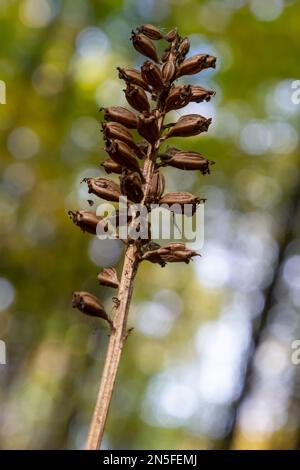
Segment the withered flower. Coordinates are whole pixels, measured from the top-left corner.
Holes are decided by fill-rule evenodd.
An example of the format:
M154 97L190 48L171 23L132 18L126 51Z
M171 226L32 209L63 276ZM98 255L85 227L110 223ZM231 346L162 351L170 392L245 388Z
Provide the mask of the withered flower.
M197 197L190 193L186 192L171 192L173 193L168 193L161 197L158 204L162 205L162 204L175 207L169 209L176 213L183 213L184 205L190 205L192 210L191 215L195 213L198 204L204 200Z
M215 162L207 159L199 153L194 151L182 151L175 148L169 148L165 153L159 154L159 156L163 164L171 166L178 169L196 171L194 170L199 170L204 175L210 173L210 166L214 164Z
M120 106L115 107L101 108L101 110L104 110L104 119L108 121L114 121L124 125L126 127L130 129L136 129L137 125L137 117L132 111L128 110L127 109Z
M147 141L153 144L160 138L160 132L157 119L155 115L155 113L146 113L144 112L139 115L137 128L140 135L144 137Z
M212 119L210 118L208 119L200 115L194 114L190 114L192 115L187 115L180 117L176 124L172 126L164 138L175 137L187 137L197 135L208 130L208 128L211 123Z
M127 87L125 91L125 95L128 102L132 107L140 112L147 111L149 112L150 108L150 105L146 94L143 89L135 85L127 85Z
M141 71L141 75L144 81L155 90L159 90L164 87L162 86L164 85L160 68L155 64L147 60L142 66Z
M126 143L119 140L113 140L106 143L105 149L110 156L112 160L124 167L127 167L136 170L140 173L140 168L138 163L132 150Z
M180 62L182 62L189 51L190 47L190 42L188 38L186 37L184 37L181 41L178 47L178 58Z
M150 39L155 40L159 40L163 38L163 35L158 28L150 24L146 24L139 26L137 29L138 32L143 34L149 38Z
M108 287L114 288L118 288L119 286L119 282L116 269L112 267L110 267L103 269L99 274L98 272L97 278L99 282L99 284Z
M211 97L215 96L215 92L211 90L208 90L200 86L191 86L191 96L190 101L193 102L200 103L204 101L210 101Z
M134 48L143 55L150 58L151 59L156 63L160 63L160 59L159 58L154 44L151 39L143 34L137 34L133 31L132 34L131 38Z
M179 109L186 106L191 100L192 94L191 89L191 85L182 85L184 86L179 86L172 88L167 97L165 103L165 112L170 112L168 111Z
M98 317L103 319L109 323L112 328L113 326L113 322L108 316L103 306L97 297L87 292L82 291L80 292L72 292L72 308L76 308L85 314L89 316Z
M129 200L133 202L138 203L142 201L144 193L143 192L143 187L140 175L136 172L133 172L127 169L124 169L120 178L120 183L122 194L126 195Z
M174 61L170 60L169 60L165 62L164 63L161 71L164 82L169 82L174 76L176 69Z
M108 174L112 173L121 174L122 172L122 165L119 164L112 160L113 159L108 158L102 163L101 164L106 172Z
M96 195L108 201L118 202L122 194L120 188L118 184L106 178L99 177L97 178L85 178L83 181L87 183L88 187L88 192Z
M105 139L111 140L112 139L117 139L122 141L126 143L126 144L134 149L136 149L136 145L135 143L132 135L128 129L120 123L111 121L113 122L106 123L102 123L102 128Z
M158 170L156 170L153 174L149 187L146 202L155 203L157 203L161 197L164 191L165 187L165 179L163 174Z
M173 27L163 38L169 42L173 42L178 36L178 29L177 27Z
M82 230L82 231L90 233L95 235L98 223L103 221L103 219L92 212L84 210L80 210L82 211L75 211L77 212L69 211L68 214L75 225L79 226Z
M188 264L191 258L200 255L196 251L187 249L183 243L172 243L167 246L145 252L142 256L142 260L147 260L153 263L157 263L164 267L166 263L179 262L184 262Z
M216 57L205 54L198 54L182 62L179 66L177 71L176 78L178 78L184 75L190 75L195 74L205 69L210 67L215 68Z
M146 82L143 78L140 72L136 69L127 67L128 68L124 68L116 67L119 72L119 78L123 79L127 83L136 85L142 88L148 92L149 88Z

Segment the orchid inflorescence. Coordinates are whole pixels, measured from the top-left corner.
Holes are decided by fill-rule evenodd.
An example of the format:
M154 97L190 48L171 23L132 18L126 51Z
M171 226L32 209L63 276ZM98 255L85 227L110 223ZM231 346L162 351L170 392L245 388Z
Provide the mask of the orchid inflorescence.
M106 172L119 175L119 184L107 178L85 178L89 193L116 204L122 195L127 197L128 205L138 203L149 207L150 203L167 204L192 204L193 212L203 199L186 192L178 192L163 194L165 189L165 180L162 170L166 165L182 170L199 171L204 175L208 174L213 163L198 152L182 150L168 146L164 151L160 150L161 145L170 138L195 136L208 130L211 120L196 114L183 115L174 123L165 124L164 120L168 112L178 110L192 102L199 103L210 100L215 93L200 86L174 84L182 76L196 74L210 67L215 67L216 58L207 54L198 54L186 59L190 46L189 38L180 36L176 27L165 34L153 25L146 24L138 27L136 32L132 32L131 40L135 49L148 58L138 70L127 67L117 68L119 76L125 83L124 93L128 103L134 111L118 106L103 108L104 120L102 127L106 151L109 157L101 164ZM172 262L188 262L198 253L186 247L184 243L171 243L163 247L151 241L151 229L149 226L149 236L147 240L128 240L127 243L134 243L137 248L137 263L147 260L162 265ZM85 292L73 292L73 306L86 314L103 318L113 327L113 322L106 313L100 301L92 294ZM95 234L98 224L106 224L105 220L90 211L68 212L74 223L84 231ZM105 268L98 276L98 280L101 285L118 289L120 284L115 268ZM159 40L167 41L167 47L160 57L155 44ZM136 142L132 130L141 136L142 140ZM134 223L134 216L128 219L128 224Z

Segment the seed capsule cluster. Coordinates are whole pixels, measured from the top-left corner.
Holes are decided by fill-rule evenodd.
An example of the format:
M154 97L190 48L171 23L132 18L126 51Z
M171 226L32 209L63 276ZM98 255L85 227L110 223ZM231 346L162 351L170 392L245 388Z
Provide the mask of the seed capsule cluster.
M119 184L107 178L86 178L82 180L87 184L89 193L116 204L122 195L127 197L129 205L139 203L149 208L151 204L168 205L173 212L180 211L186 203L192 208L191 215L195 212L198 204L205 200L186 192L165 193L165 179L162 171L165 166L170 166L181 170L194 171L198 170L204 175L208 174L214 162L193 150L188 151L169 146L163 151L159 148L167 139L195 136L207 131L212 120L197 114L182 115L175 123L163 123L168 112L182 109L191 102L198 103L209 101L216 93L200 86L176 84L176 80L182 76L196 74L210 67L215 67L216 58L207 54L199 54L186 58L190 48L189 38L178 35L177 27L165 33L153 25L145 24L132 31L131 40L134 48L146 58L140 70L131 67L117 68L119 77L125 84L124 93L131 110L121 106L102 108L104 121L101 128L108 157L101 164L106 173L119 175ZM147 240L129 240L128 243L136 243L137 263L145 260L165 266L166 263L179 262L188 263L198 253L187 248L184 243L174 243L161 247L151 241L151 229ZM103 318L113 327L112 322L97 298L87 292L73 292L73 306L86 314ZM98 223L107 229L109 218L104 219L89 211L69 211L72 221L84 231L95 234ZM99 284L108 287L119 288L119 281L115 268L107 268L97 275ZM155 43L160 40L167 42L165 50L160 56ZM134 216L128 218L128 225L137 223ZM117 210L113 217L118 225L119 215ZM137 133L142 139L136 139Z

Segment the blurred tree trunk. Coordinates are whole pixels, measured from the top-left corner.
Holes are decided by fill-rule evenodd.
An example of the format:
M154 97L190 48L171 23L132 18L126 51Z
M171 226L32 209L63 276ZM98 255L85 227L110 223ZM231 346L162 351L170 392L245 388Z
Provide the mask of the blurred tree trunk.
M254 365L256 352L263 339L266 327L272 320L270 312L276 302L275 298L276 288L280 279L282 269L286 256L286 250L288 246L294 238L298 223L297 216L300 211L300 185L298 184L292 193L286 207L282 209L279 226L283 227L280 235L279 248L279 252L276 264L274 270L273 278L265 293L265 305L262 313L258 318L254 320L252 327L252 339L246 359L246 363L244 377L241 392L237 400L233 403L232 408L231 421L228 432L221 444L221 448L226 449L231 449L234 444L235 435L237 431L239 411L241 406L251 389L254 376Z

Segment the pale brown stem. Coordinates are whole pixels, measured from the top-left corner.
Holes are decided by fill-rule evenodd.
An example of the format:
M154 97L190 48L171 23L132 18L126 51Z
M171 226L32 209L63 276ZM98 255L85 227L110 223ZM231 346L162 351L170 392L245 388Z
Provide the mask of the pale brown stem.
M126 327L128 314L138 262L137 249L136 244L128 245L126 250L121 280L118 295L118 303L115 314L113 324L114 327L111 332L110 338L98 395L92 419L86 447L87 450L97 450L100 448L113 391L122 351L127 335Z
M90 428L86 446L86 450L97 450L100 448L113 392L123 347L128 336L127 327L127 320L133 289L135 276L137 271L139 260L139 247L137 243L127 245L120 284L118 294L118 304L117 304L106 357L99 390ZM154 146L148 145L148 154L144 164L143 172L145 179L143 205L147 197L151 181L155 167L155 163L153 157L158 149L160 140ZM163 116L159 121L160 129L163 123Z

